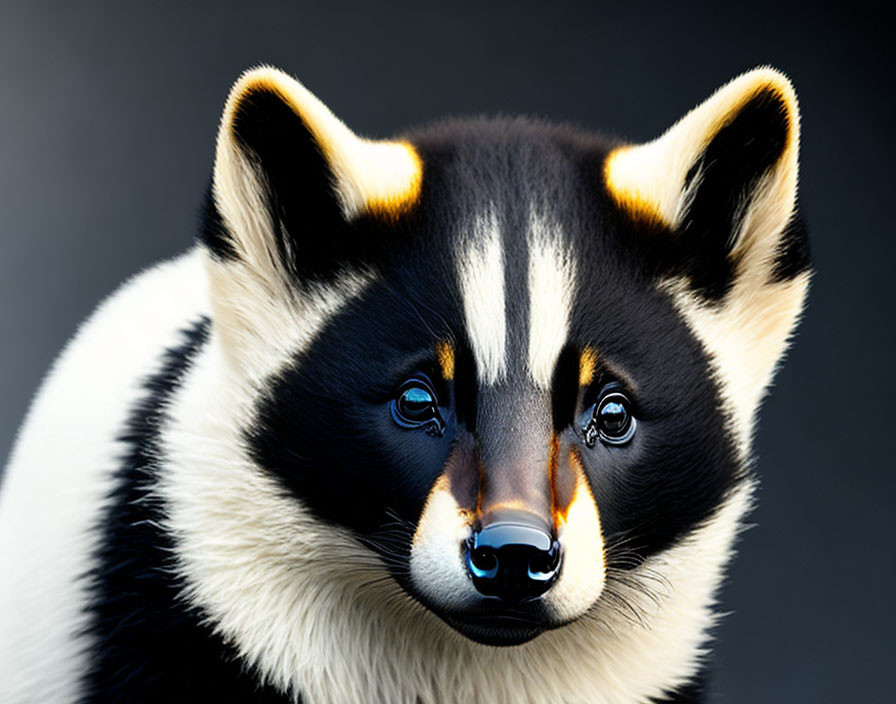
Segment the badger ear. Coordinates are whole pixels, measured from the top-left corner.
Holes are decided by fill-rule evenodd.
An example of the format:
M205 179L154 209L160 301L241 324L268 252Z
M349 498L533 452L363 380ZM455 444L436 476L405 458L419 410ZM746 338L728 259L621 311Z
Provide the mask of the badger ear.
M218 132L213 180L201 239L208 254L213 313L219 331L236 344L269 337L275 327L302 325L282 318L285 307L295 308L314 289L318 300L330 286L345 288L346 272L365 270L366 259L377 246L364 224L373 220L389 224L411 209L419 194L422 166L414 148L407 143L368 140L358 137L297 81L274 68L262 67L243 73L230 92Z
M641 253L675 297L680 309L713 357L742 436L747 444L755 410L801 309L808 279L809 259L805 229L796 211L799 134L799 114L795 93L787 77L772 68L757 68L729 82L652 143L616 149L609 154L603 168L607 189L619 207L636 223Z
M809 261L792 261L805 255L805 249L779 253L781 242L794 220L798 169L799 115L795 93L787 77L771 68L759 68L734 79L685 116L658 139L643 145L622 147L611 152L605 163L606 185L617 204L638 221L671 230L670 242L655 244L665 257L663 268L688 277L689 286L709 299L721 298L741 274L771 274L770 267L805 268Z
M415 150L406 143L365 140L354 134L300 83L274 68L262 67L243 73L230 92L219 129L210 208L215 208L218 221L205 229L204 243L219 258L242 259L257 267L259 275L283 275L299 279L320 277L341 264L333 261L338 252L352 251L349 224L364 213L394 218L412 205L419 192L421 169Z

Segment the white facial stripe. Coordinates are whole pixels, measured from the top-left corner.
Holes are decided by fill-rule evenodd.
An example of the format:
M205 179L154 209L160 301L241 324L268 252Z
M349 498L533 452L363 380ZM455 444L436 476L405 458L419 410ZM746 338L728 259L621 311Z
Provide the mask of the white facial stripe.
M528 355L530 374L538 387L548 390L557 358L567 338L575 276L575 268L570 256L557 241L555 226L534 213L530 220L529 243L529 271L528 276L530 321Z
M480 381L484 384L494 384L506 374L506 337L504 267L501 238L497 222L493 214L478 216L473 224L470 240L459 267L459 274L467 332L477 365Z

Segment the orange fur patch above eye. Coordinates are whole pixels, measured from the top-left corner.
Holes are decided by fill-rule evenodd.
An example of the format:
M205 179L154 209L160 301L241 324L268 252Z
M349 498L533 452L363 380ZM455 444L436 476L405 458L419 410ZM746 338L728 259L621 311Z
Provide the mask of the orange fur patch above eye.
M437 345L437 356L443 377L446 381L450 381L454 379L455 359L453 346L449 343L440 341Z
M581 352L579 363L579 383L580 387L586 386L593 381L596 369L597 361L597 355L595 350L591 347L587 347Z

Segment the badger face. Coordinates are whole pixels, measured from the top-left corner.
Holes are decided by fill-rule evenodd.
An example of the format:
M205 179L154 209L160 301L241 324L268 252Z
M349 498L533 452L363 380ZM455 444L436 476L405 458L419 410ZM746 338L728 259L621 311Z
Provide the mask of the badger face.
M289 548L256 549L253 560L300 565L292 574L298 584L315 570L351 573L353 556L342 548L327 552L327 534L358 544L358 554L374 555L403 593L471 640L494 645L517 645L576 621L627 608L625 591L675 590L681 586L656 565L713 523L736 498L732 525L746 504L750 436L756 408L800 309L809 274L804 235L795 216L798 122L795 98L787 79L770 69L758 69L731 82L653 143L629 147L574 130L524 120L458 121L410 134L396 142L373 142L355 136L297 82L269 68L245 73L231 93L220 129L214 181L204 233L213 306L213 331L230 381L253 391L239 424L241 462L314 523L313 540L272 517ZM708 605L734 532L726 528L704 563L674 564L676 574L712 572L699 603Z

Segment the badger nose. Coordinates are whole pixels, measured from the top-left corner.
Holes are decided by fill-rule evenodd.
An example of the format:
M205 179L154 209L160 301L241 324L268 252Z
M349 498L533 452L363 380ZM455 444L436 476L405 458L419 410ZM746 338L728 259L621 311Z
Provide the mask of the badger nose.
M517 604L535 599L545 593L553 584L558 574L561 561L560 544L535 521L526 520L523 514L504 517L473 533L464 546L467 568L477 591L485 596L497 597L507 604Z

